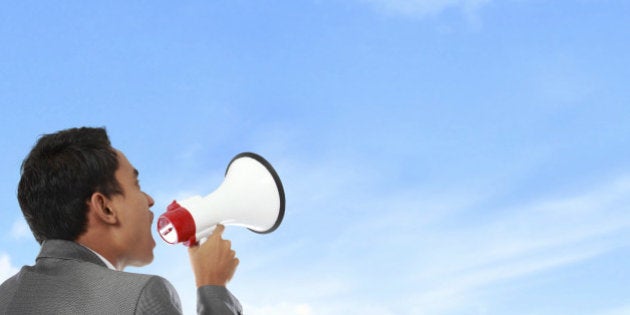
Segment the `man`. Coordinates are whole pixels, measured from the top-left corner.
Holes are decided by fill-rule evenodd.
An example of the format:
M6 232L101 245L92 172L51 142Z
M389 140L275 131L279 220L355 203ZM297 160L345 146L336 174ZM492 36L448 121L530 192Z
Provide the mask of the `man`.
M155 244L151 232L153 213L149 210L155 201L140 189L137 170L132 166L123 153L113 148L104 128L73 128L41 137L23 163L18 191L18 199L24 216L41 248L34 266L24 266L17 274L0 285L0 314L181 314L181 308L178 295L170 283L162 277L122 272L126 266L144 266L152 261ZM219 226L203 245L189 247L189 256L196 282L198 302L197 309L200 314L242 314L242 309L238 301L225 287L232 277L239 262L228 240L222 240L223 226Z

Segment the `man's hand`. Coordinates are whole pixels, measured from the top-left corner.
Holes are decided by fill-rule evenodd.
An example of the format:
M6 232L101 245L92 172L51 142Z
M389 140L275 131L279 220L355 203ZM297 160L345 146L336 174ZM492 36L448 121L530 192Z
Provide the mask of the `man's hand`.
M191 263L195 277L197 287L208 285L225 286L231 279L240 261L235 257L235 253L231 248L231 241L222 239L222 234L225 228L222 224L217 226L206 242L200 245L190 246L188 250Z

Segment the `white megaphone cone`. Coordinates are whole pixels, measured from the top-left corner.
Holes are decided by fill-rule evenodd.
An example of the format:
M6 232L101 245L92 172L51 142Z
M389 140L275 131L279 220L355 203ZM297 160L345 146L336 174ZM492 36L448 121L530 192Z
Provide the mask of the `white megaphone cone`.
M234 157L227 168L224 181L215 191L204 197L196 196L178 202L174 201L168 207L166 212L159 217L157 224L158 233L168 244L183 243L187 246L192 245L208 237L212 232L217 224L243 226L257 233L269 233L278 228L284 216L285 202L284 190L279 177L269 162L257 154L246 152Z

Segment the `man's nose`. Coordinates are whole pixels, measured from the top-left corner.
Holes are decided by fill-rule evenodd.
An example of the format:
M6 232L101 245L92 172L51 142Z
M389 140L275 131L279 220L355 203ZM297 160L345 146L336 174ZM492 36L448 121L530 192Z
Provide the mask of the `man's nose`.
M152 207L154 204L155 203L154 200L149 194L145 193L145 195L146 195L149 206L150 207Z

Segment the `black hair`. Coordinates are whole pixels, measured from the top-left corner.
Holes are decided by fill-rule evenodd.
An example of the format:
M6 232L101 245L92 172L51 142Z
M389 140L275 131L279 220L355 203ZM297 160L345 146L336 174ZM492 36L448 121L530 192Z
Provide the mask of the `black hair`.
M63 130L54 133L41 136L21 165L21 177L18 187L18 200L25 218L35 238L40 244L47 239L75 240L86 231L88 202L94 192L99 192L108 197L123 192L114 175L119 166L117 153L112 147L105 128L93 128L83 127Z

